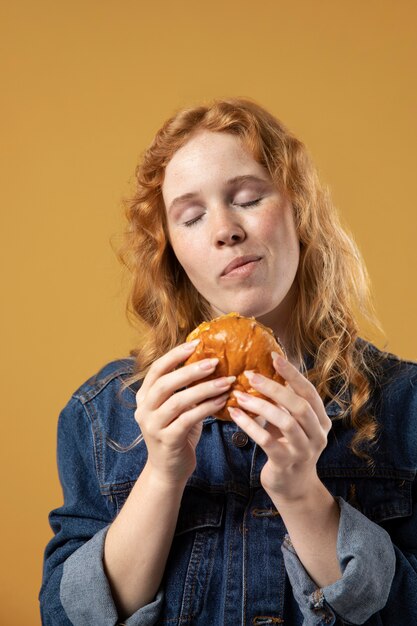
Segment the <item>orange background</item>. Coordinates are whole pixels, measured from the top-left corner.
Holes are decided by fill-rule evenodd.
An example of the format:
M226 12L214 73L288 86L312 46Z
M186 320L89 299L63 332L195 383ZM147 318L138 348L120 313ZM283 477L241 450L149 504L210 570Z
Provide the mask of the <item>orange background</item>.
M1 74L1 183L2 353L2 471L4 491L1 521L0 623L10 626L40 623L37 600L43 549L50 536L47 513L62 501L55 464L56 416L76 387L108 360L126 355L137 336L124 317L125 287L109 239L117 240L123 226L121 199L129 193L135 164L160 124L178 107L217 97L240 95L254 98L275 113L307 143L346 223L353 232L366 260L374 286L377 309L388 339L387 348L406 358L416 359L416 219L414 182L416 173L416 4L411 0L288 1L215 0L205 3L182 1L37 0L3 1L0 8Z

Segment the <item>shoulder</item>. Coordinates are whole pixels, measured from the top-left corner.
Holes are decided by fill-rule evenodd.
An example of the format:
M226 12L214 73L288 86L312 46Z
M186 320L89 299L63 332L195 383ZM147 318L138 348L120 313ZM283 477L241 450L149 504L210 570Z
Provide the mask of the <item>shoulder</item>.
M380 350L368 342L363 342L365 362L372 372L372 391L370 399L370 409L375 416L381 428L379 439L381 449L390 450L392 456L397 464L401 462L403 467L412 467L414 472L417 467L417 447L415 443L415 437L417 414L417 363Z
M77 439L82 442L85 449L87 440L93 446L96 462L100 467L100 471L104 472L103 464L107 458L109 447L122 451L129 448L138 436L139 428L134 416L136 408L136 394L141 382L130 382L135 372L136 359L129 357L109 362L102 367L75 390L67 404L61 412L59 419L58 432L65 433L72 433L70 439Z
M134 383L128 384L129 378L135 373L135 360L132 356L111 361L102 367L75 390L71 397L78 400L83 404L85 404L101 395L114 394L116 389L121 392L128 390L135 394L141 383Z
M135 360L132 356L108 362L103 366L76 389L60 412L58 424L59 430L76 429L76 424L81 429L91 429L92 425L96 432L103 424L108 423L112 416L117 418L127 412L133 416L133 411L136 405L136 394L142 382L129 382L135 372Z
M92 424L98 425L109 420L109 415L118 415L126 409L130 411L135 407L135 395L140 386L140 382L129 383L131 378L135 372L135 360L132 356L108 362L103 366L76 389L60 413L59 420L59 429L74 428L77 423L81 429L90 428Z
M382 388L394 386L398 388L407 387L417 392L417 362L415 361L404 359L392 353L381 350L371 343L359 337L357 344L359 351L363 353L364 361L370 374L374 379L376 387Z
M372 392L371 399L376 412L381 411L386 419L401 415L404 420L414 424L417 413L417 363L411 360L403 359L396 355L379 349L371 343L361 340L365 365L370 379Z

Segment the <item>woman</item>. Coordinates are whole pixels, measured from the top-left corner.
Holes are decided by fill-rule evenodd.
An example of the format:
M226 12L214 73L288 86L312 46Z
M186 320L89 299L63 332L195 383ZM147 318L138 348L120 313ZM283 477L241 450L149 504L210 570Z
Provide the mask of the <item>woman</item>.
M134 272L130 306L144 327L144 339L132 357L110 363L75 393L58 420L58 459L65 504L49 516L55 535L46 550L41 602L44 625L187 624L197 625L356 624L409 626L417 620L417 516L415 510L417 366L382 352L358 337L357 309L372 317L366 271L352 241L344 232L304 147L279 121L251 100L234 99L180 111L160 129L137 170L138 188L127 210L129 227L123 257ZM231 381L223 378L197 383L216 368L216 361L205 360L181 367L196 346L184 343L187 334L200 322L231 311L254 317L274 330L290 355L287 363L272 355L274 367L288 383L287 387L252 374L251 382L268 400L238 394L239 409L230 410L232 422L221 422L211 416L224 404ZM260 416L251 420L246 410Z

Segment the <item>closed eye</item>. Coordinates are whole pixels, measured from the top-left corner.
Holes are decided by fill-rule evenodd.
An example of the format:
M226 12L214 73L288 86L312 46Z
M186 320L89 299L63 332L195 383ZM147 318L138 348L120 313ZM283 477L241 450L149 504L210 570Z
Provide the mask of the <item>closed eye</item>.
M243 208L254 206L260 203L263 198L261 197L254 200L248 202L242 203L238 203L237 206L239 206ZM184 222L184 226L189 227L193 226L195 224L200 220L202 216L198 216L186 222Z
M193 219L186 222L184 222L184 226L189 227L198 222L201 218L201 216L198 216L194 218Z
M244 203L239 203L238 206L244 207L244 208L256 205L257 204L262 200L261 196L260 198L256 199L255 200Z

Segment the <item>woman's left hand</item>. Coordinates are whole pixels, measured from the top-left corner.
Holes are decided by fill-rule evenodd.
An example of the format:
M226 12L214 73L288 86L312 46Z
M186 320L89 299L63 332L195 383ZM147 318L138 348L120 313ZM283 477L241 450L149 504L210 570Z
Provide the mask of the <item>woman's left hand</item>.
M260 480L263 487L274 501L281 502L295 501L307 495L311 487L317 484L318 480L316 469L317 460L327 444L327 437L332 424L325 411L323 403L315 388L291 363L274 354L273 363L275 370L287 381L285 386L259 374L246 373L253 388L263 394L268 400L238 392L234 392L241 409L229 409L232 419L244 431L264 450L268 458L261 472ZM244 409L256 414L259 418L250 418ZM265 426L260 425L259 420L266 422Z

